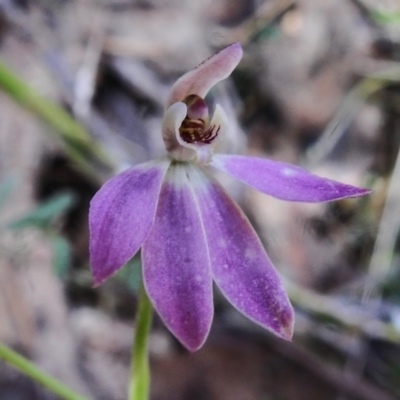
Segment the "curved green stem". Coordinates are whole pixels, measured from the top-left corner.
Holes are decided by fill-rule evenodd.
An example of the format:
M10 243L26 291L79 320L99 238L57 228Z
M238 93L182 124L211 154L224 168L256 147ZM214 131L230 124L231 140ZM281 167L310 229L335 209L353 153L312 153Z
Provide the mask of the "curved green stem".
M4 344L0 343L0 358L2 359L26 375L30 377L63 399L70 400L88 400L87 398L76 393L68 387L54 378L48 375L28 360Z
M152 307L142 282L141 282L135 335L132 351L131 373L129 387L129 400L148 400L149 396L150 377L150 373L148 355L148 338L151 326L152 316Z
M23 107L32 111L44 121L52 127L55 131L50 131L65 144L65 149L71 160L77 164L82 171L93 180L98 181L99 176L97 171L88 158L93 157L112 169L116 166L112 161L81 124L60 107L40 95L21 79L7 66L0 59L0 88Z

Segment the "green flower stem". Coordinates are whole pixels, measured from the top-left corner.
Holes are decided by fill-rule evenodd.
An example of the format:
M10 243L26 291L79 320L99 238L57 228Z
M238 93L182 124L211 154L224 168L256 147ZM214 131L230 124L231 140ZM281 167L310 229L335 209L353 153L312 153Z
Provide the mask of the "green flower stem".
M148 354L148 338L151 326L152 316L152 306L146 292L142 281L140 289L138 309L135 335L132 352L131 373L129 388L129 400L148 400L149 396L150 374Z
M53 128L52 132L56 137L64 142L66 151L71 160L77 164L81 170L93 179L98 180L98 174L87 157L93 157L101 162L109 168L113 169L114 165L100 147L86 130L72 117L63 109L50 101L41 96L26 83L22 80L8 67L4 63L0 61L0 86L4 92L25 108L33 112Z
M0 359L2 359L23 373L36 381L61 398L68 400L88 400L87 398L76 393L65 385L54 378L48 375L37 367L31 362L4 344L0 343Z

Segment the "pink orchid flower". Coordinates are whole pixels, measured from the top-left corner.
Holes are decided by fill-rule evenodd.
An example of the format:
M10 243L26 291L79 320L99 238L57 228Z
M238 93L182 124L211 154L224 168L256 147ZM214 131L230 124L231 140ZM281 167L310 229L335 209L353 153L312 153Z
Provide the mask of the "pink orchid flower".
M113 275L141 249L144 285L152 304L168 328L190 352L199 349L207 338L213 317L213 281L232 305L247 317L284 339L291 340L294 320L292 307L279 277L249 221L237 205L209 173L209 166L219 169L264 193L286 201L321 202L360 196L370 193L367 189L358 188L316 176L296 166L264 159L235 155L212 154L215 144L226 137L229 126L229 120L221 107L217 105L211 118L204 98L212 86L229 76L242 58L242 48L237 42L217 53L179 79L173 86L168 98L162 126L162 135L168 153L167 157L138 165L111 179L100 189L91 202L89 218L91 234L90 242L91 264L96 286Z

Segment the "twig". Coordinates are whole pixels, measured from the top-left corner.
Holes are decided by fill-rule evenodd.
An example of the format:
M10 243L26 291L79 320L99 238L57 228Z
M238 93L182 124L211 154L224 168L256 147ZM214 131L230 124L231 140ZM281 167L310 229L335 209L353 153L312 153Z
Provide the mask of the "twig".
M276 18L292 7L296 3L295 0L277 0L272 2L266 2L261 6L258 9L254 16L251 17L239 26L232 29L226 29L226 32L221 35L214 36L217 38L222 37L222 41L214 44L220 46L226 45L233 42L240 41L244 45L251 41L257 34L259 32L267 26Z
M307 150L305 158L310 163L317 163L327 156L334 148L339 141L354 118L366 98L381 88L384 84L374 79L364 79L348 94L340 106L337 112L329 123L316 143Z
M306 160L311 163L315 163L320 161L328 155L334 148L348 127L354 119L361 106L366 99L379 90L395 82L400 81L400 67L398 62L386 69L370 74L354 87L349 93L343 101L338 110L316 143L308 149L306 156Z
M372 287L380 283L389 276L390 270L392 263L395 245L400 226L400 150L399 150L393 172L391 178L387 196L381 219L379 225L378 232L368 271L368 281L365 287L363 295L364 299L373 297Z
M226 319L223 329L227 329L232 332L237 332L243 334L247 334L251 333L251 339L254 343L255 339L262 343L267 344L270 349L287 359L304 368L327 384L343 394L361 400L397 400L393 396L384 392L375 386L367 382L345 373L338 368L327 364L308 350L299 344L286 342L268 333L262 328L252 326L243 318L236 318L233 316Z
M313 314L328 318L341 325L350 331L355 331L369 337L377 338L386 340L390 342L400 343L400 332L394 326L389 323L381 321L374 316L362 310L357 306L345 304L330 297L318 294L307 289L298 286L285 280L285 287L292 302L300 308Z
M104 36L103 22L104 18L101 14L97 14L92 17L95 23L92 22L90 35L86 48L82 64L76 75L74 89L74 98L72 104L73 113L81 120L86 120L89 116L91 107L91 103L95 90L95 83L102 51Z

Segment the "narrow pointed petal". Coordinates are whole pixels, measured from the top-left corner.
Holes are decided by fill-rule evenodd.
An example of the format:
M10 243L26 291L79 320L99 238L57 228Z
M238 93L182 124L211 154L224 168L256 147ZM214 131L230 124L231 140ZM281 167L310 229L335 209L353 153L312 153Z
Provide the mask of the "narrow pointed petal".
M323 202L361 196L371 193L371 190L356 187L314 175L299 167L293 165L260 158L230 155L216 155L210 165L223 171L264 193L280 199L288 201L307 202Z
M218 82L228 77L237 65L242 57L243 52L239 43L235 43L218 52L210 57L194 69L190 71L177 80L171 89L167 102L167 108L174 103L184 100L189 95L194 94L204 98L210 89Z
M161 191L156 218L150 234L143 247L142 252L143 268L145 287L154 307L168 328L187 349L194 351L202 346L209 332L213 316L212 283L208 250L199 210L196 203L191 186L187 178L185 164L171 166Z
M268 257L259 239L242 211L218 184L209 180L205 176L198 178L200 173L196 172L197 176L188 176L191 180L199 182L202 178L203 184L198 186L196 193L201 211L209 249L213 276L214 281L231 304L247 317L286 340L290 340L292 336L294 319L293 310L279 276Z
M90 256L95 285L98 285L115 273L130 260L139 249L149 233L155 217L157 204L162 182L169 165L170 161L165 160L157 162L151 162L138 165L111 179L98 191L91 201L89 213L90 239Z

